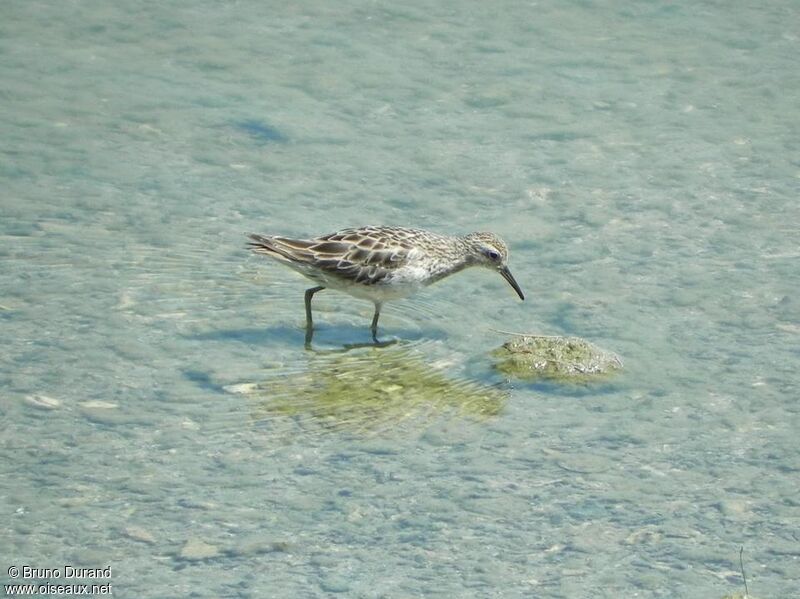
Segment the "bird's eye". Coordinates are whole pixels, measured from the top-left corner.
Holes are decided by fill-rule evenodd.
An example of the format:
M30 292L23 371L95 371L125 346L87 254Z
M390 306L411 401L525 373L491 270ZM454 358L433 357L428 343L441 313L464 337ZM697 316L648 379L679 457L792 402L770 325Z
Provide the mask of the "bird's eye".
M485 254L490 260L495 261L495 262L500 260L500 255L497 251L491 250L487 250Z

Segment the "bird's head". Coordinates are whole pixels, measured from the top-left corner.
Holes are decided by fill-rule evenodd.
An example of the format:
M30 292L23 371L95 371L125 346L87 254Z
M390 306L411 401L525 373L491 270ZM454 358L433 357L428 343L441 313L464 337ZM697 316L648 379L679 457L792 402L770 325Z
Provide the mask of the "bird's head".
M473 264L491 269L499 272L518 294L523 301L525 296L507 266L508 258L508 248L504 241L494 234L486 232L473 232L463 238L470 248Z

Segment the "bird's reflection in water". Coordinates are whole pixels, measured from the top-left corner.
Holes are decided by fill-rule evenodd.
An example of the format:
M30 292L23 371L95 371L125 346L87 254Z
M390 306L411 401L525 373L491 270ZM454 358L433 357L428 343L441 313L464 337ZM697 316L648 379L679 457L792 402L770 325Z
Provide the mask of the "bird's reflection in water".
M311 354L305 371L289 373L282 371L261 381L226 386L227 391L246 395L254 401L253 417L257 420L292 418L305 425L312 425L322 429L345 430L369 434L398 429L399 424L411 422L423 424L441 416L459 417L474 421L488 420L500 413L508 396L503 390L480 383L446 374L447 364L428 363L417 351L400 345L350 348L346 351Z

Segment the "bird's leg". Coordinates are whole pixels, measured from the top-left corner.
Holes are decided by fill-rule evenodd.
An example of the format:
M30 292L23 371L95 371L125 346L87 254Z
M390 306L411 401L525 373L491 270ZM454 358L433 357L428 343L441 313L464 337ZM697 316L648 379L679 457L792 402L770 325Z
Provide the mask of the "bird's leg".
M318 286L306 290L305 295L305 300L306 320L307 328L311 328L313 324L311 308L311 300L314 294L319 291L320 291L326 288L322 286Z
M306 290L305 295L306 325L306 344L309 344L313 335L313 322L311 308L311 299L315 293L326 288L322 286L318 286Z
M378 344L377 333L377 328L378 320L380 315L381 303L375 301L375 310L374 315L371 326L371 330L373 339Z

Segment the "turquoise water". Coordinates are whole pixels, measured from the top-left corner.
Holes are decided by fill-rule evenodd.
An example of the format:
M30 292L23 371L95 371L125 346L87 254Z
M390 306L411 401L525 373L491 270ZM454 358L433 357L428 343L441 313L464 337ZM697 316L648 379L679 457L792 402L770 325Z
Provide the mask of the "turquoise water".
M718 597L743 589L738 568L742 545L750 593L761 598L800 596L800 376L800 210L799 5L781 0L760 6L726 2L285 3L283 2L6 2L0 10L0 261L0 425L2 582L10 566L110 568L116 597ZM384 309L380 334L397 344L384 348L349 347L368 342L372 305L329 291L314 298L318 330L312 351L304 350L302 294L309 282L244 250L245 233L320 234L360 224L397 224L453 233L490 229L509 241L512 271L528 297L523 303L496 274L470 270ZM506 381L492 370L488 353L509 337L498 330L581 336L623 356L626 370L610 383L570 388ZM395 379L382 379L394 358L452 380L439 401L406 397ZM352 380L353 393L385 388L390 400L361 410L322 404L312 392L331 381ZM487 386L503 396L489 408L464 397Z

